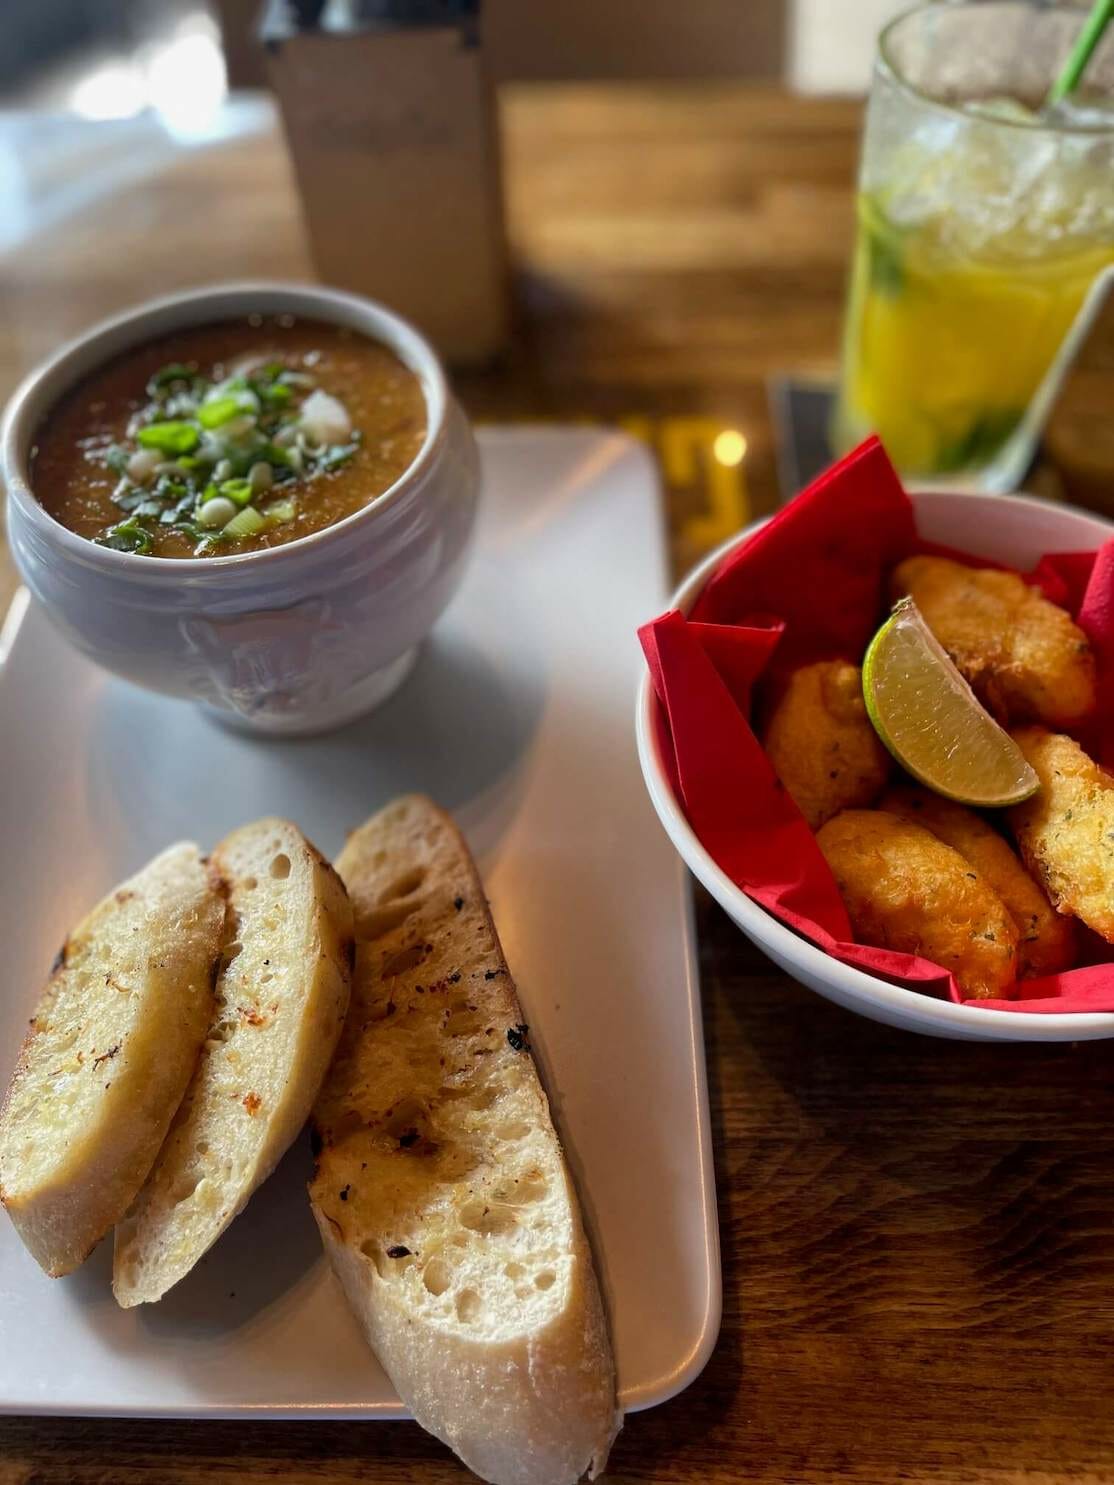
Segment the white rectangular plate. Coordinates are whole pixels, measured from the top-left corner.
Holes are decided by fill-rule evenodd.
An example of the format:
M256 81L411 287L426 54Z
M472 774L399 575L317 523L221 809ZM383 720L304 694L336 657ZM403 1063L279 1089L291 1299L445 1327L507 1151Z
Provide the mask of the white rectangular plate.
M680 865L653 815L638 774L631 721L640 660L634 629L661 607L666 575L655 472L644 450L620 436L593 431L518 429L482 433L485 487L477 552L461 593L438 625L407 685L375 714L325 739L268 741L227 732L192 706L145 693L108 677L69 649L33 604L7 627L8 652L0 672L0 805L4 872L0 927L7 971L0 996L0 1071L6 1079L47 967L72 923L116 882L174 839L195 838L207 849L230 828L267 812L287 815L332 854L350 829L400 791L425 790L456 814L476 852L592 1229L612 1318L622 1405L635 1410L667 1399L699 1374L719 1330L720 1278L701 1025L687 892ZM69 1279L47 1280L0 1217L0 1411L120 1415L400 1417L406 1413L365 1345L324 1260L305 1194L310 1156L303 1138L199 1267L159 1304L121 1312L111 1298L109 1241Z

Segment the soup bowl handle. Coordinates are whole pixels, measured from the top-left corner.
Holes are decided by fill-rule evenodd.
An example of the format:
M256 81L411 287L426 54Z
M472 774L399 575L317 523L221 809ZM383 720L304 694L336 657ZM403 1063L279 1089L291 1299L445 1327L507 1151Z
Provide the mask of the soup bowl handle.
M225 618L183 617L178 626L191 654L196 656L199 696L203 696L204 679L212 686L212 703L251 726L266 727L331 708L352 683L362 677L357 652L349 640L347 647L351 660L347 683L336 673L335 654L325 656L331 640L345 647L345 628L336 622L325 599L314 597L287 608Z

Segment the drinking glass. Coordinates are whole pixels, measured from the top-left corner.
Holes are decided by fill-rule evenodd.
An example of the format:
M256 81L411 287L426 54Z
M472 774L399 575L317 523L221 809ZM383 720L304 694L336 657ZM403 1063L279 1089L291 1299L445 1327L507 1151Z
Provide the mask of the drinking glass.
M846 315L841 374L832 433L840 452L876 431L902 474L937 483L955 481L990 490L1011 489L1023 475L1056 390L1104 292L1114 263L1114 27L1098 47L1073 97L1047 112L1041 105L1082 25L1087 9L1028 0L954 0L920 5L898 17L880 35L867 112L857 198L857 235Z

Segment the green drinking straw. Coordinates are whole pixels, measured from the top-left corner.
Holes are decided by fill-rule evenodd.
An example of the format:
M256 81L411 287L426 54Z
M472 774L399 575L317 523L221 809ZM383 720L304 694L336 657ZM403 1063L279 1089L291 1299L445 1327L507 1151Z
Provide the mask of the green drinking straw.
M1046 108L1058 103L1075 90L1091 57L1114 13L1114 0L1096 0L1058 76L1051 87L1045 102Z

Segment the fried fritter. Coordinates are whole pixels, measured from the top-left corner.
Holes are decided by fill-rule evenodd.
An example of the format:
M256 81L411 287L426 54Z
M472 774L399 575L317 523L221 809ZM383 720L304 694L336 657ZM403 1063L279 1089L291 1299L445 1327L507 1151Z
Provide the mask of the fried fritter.
M920 787L909 786L890 789L879 802L879 808L921 825L967 860L997 893L1014 923L1018 935L1017 978L1033 978L1062 971L1073 964L1076 951L1075 932L1072 920L1057 913L1036 880L1029 874L1010 845L988 821L970 809Z
M1017 931L999 895L967 860L929 831L898 816L879 810L847 810L828 822L816 836L840 889L857 941L924 957L950 971L967 997L1000 996L1015 979Z
M1070 727L1084 720L1095 708L1095 664L1088 640L1068 614L1012 572L974 568L940 557L915 556L899 564L891 578L894 598L909 594L939 641L987 708L1001 720L1016 722L1039 721L1053 727Z
M1051 733L1039 726L1016 729L1012 735L1040 779L1040 790L1031 798L1011 808L1009 815L1023 858L1031 873L1041 882L1058 911L1075 915L1106 939L1114 943L1114 777L1093 761L1072 737Z
M764 738L766 753L779 777L813 831L843 808L870 805L886 785L893 765L866 714L859 667L842 660L821 661L795 670L770 718Z

